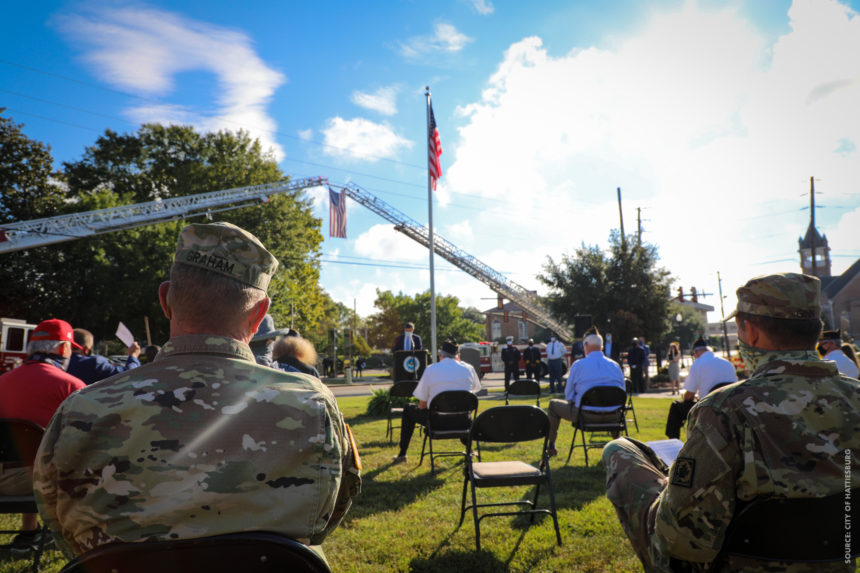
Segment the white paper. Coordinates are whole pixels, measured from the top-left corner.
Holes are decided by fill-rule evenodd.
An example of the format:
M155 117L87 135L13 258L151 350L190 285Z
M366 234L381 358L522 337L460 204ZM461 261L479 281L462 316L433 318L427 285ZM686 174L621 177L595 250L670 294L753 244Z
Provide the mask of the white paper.
M133 344L135 340L133 335L131 331L120 321L115 334L128 348Z
M647 445L652 448L657 455L667 466L671 466L684 443L679 439L666 439L646 442Z

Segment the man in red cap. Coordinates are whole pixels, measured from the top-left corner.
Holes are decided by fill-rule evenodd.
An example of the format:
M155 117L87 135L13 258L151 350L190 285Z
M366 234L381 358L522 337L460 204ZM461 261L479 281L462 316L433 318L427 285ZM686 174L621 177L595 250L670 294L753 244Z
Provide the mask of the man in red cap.
M0 376L0 418L12 418L28 420L46 428L57 408L69 395L86 386L82 381L66 372L72 347L80 347L74 342L72 326L63 320L51 319L42 322L32 331L27 348L28 356L22 365ZM32 467L0 469L0 493L7 495L27 495L32 493ZM37 514L31 513L22 515L22 530L28 532L17 535L12 543L12 551L18 553L29 551L39 543L42 532L38 527Z

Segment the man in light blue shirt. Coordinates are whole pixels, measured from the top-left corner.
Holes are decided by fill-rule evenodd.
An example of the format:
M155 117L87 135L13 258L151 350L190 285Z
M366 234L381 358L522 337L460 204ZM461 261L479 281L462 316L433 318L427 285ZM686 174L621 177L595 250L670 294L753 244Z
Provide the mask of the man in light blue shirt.
M585 358L574 363L571 367L565 389L565 400L552 399L547 410L550 423L548 451L549 455L556 455L555 442L561 418L573 422L578 419L582 397L586 391L596 386L616 386L625 390L625 381L620 365L607 357L602 353L603 339L599 334L589 334L584 340ZM606 412L605 417L610 418L611 407L588 407L587 412L594 413L595 421L600 421L601 412Z

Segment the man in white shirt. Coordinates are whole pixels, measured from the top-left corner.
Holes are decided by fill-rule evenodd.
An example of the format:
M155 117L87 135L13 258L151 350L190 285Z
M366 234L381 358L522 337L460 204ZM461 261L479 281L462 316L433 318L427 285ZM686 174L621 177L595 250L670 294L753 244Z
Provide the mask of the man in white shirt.
M731 362L715 355L711 349L702 338L695 340L692 350L694 360L684 384L684 392L681 401L674 401L670 407L667 419L666 434L669 438L679 439L681 428L685 422L688 414L697 400L707 395L717 384L732 383L738 380L734 366Z
M552 335L549 342L546 347L549 382L549 387L550 393L561 392L562 386L562 375L563 361L566 351L564 345L557 339L555 335Z
M602 352L603 340L599 334L588 334L584 340L585 358L575 362L571 367L565 389L565 400L555 399L551 400L548 409L548 415L550 423L548 442L548 455L557 455L555 443L561 419L577 422L579 416L582 397L587 390L597 386L615 386L625 390L624 376L619 364L606 357ZM606 411L613 411L612 407L588 407L589 417L594 417L596 421L600 421L601 416L608 417L612 416Z
M433 399L441 392L456 390L464 390L476 393L481 390L481 384L475 369L469 364L459 360L459 352L458 347L452 340L446 340L439 351L440 361L427 367L424 371L418 384L413 394L419 401L418 405L408 404L404 409L401 422L400 450L398 456L394 458L393 463L407 462L407 451L416 423L426 424L428 417L428 408Z
M819 341L818 350L824 360L830 360L836 362L837 368L841 374L854 378L858 378L858 367L856 363L847 356L842 350L842 340L839 331L823 331Z

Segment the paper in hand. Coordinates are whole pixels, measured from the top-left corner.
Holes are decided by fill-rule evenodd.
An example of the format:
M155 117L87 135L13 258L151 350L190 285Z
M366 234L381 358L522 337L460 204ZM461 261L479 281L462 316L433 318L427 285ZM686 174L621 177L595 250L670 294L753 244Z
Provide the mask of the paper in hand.
M121 322L118 325L115 335L128 347L129 347L133 344L135 340L133 335L129 329Z

